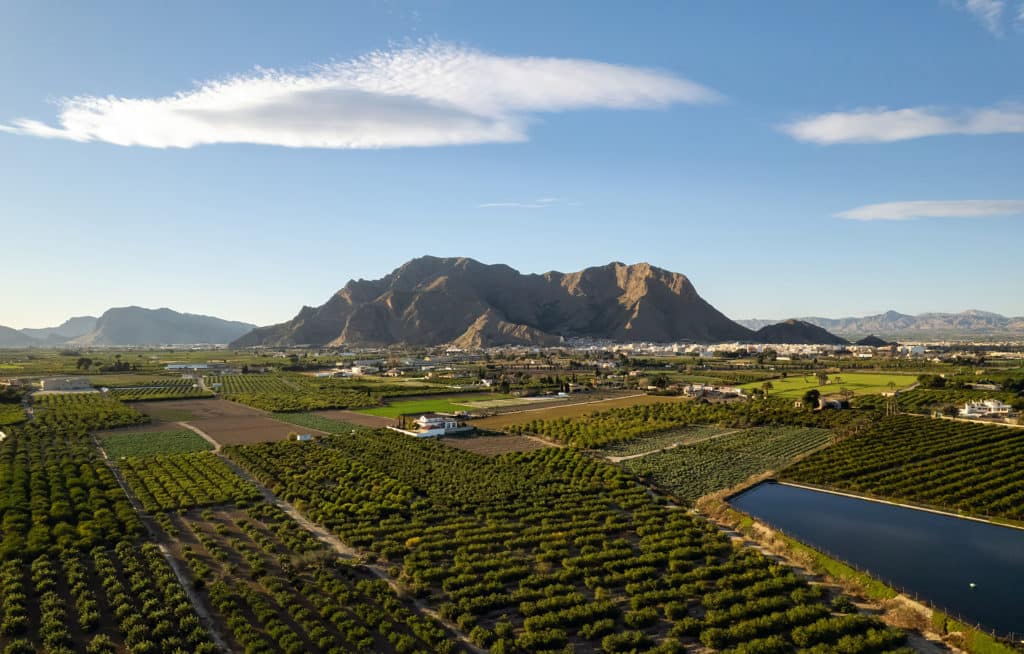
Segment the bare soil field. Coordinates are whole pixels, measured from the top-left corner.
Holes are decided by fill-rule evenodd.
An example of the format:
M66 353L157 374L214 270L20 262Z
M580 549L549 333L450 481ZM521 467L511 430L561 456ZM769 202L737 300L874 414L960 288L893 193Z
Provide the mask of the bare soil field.
M239 416L190 420L188 424L197 428L207 434L222 446L229 445L240 445L287 439L289 433L295 432L324 434L324 432L281 422L265 416Z
M566 417L575 417L609 409L638 405L665 402L689 401L688 398L667 396L636 395L627 397L620 397L602 400L594 400L568 404L563 404L553 407L542 407L511 412L471 421L473 425L481 429L500 431L503 426L524 424L536 420L543 420Z
M386 427L394 424L395 420L386 417L376 416L345 410L320 410L311 412L311 413L325 418L342 421L373 428L377 428Z
M440 442L446 445L485 456L492 456L512 452L527 452L551 446L539 439L515 435L502 435L500 436L451 437L440 438Z
M189 399L165 401L133 403L134 408L154 419L154 424L147 427L151 429L167 429L167 423L186 422L213 438L220 445L248 444L286 439L289 433L298 431L320 434L324 432L281 422L270 417L263 411L225 400L215 399Z
M147 402L133 402L132 407L139 411L156 419L165 421L190 420L243 416L265 416L266 414L260 410L225 400L217 399L200 398L179 400ZM167 418L162 415L168 413L189 414L187 418Z

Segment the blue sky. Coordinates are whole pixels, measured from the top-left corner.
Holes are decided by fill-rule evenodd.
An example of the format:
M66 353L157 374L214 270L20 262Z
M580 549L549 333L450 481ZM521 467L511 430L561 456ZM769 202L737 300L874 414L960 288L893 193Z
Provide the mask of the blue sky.
M3 199L1 252L9 270L0 325L41 326L127 304L161 306L264 324L288 319L304 304L319 305L350 278L376 278L418 255L469 256L534 272L640 260L687 274L705 298L733 318L979 309L1024 316L1024 277L1015 256L1024 242L1024 6L1017 0L822 1L773 3L728 1L643 3L458 2L284 3L5 3L0 31L0 195Z

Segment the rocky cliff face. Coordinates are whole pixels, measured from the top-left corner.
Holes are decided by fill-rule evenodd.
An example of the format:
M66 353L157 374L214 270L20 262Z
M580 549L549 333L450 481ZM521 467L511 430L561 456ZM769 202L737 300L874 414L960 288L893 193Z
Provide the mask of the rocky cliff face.
M643 263L628 266L617 262L572 273L549 272L542 275L524 275L505 265L487 265L468 258L421 257L405 264L380 280L350 281L321 307L304 307L292 321L255 330L232 343L236 346L269 345L432 345L448 343L471 347L507 344L553 345L568 337L589 337L628 341L701 341L750 340L752 332L728 319L699 296L687 277Z

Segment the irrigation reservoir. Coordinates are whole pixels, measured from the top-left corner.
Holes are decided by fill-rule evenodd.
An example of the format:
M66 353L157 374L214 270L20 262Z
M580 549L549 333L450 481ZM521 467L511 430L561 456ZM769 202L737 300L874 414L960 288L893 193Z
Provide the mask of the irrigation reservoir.
M736 508L822 551L868 572L898 589L915 595L965 620L1002 635L1020 638L1024 630L1024 530L776 483L762 483L733 498L730 503Z

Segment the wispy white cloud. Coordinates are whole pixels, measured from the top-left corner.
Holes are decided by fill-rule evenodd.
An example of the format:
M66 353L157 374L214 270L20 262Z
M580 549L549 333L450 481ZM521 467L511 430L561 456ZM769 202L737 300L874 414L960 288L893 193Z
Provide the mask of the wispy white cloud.
M1024 31L1024 0L1018 5L1018 8L1014 23L1015 28L1019 31Z
M1024 133L1024 104L1006 104L998 106L954 112L925 107L899 109L873 108L816 115L783 125L779 128L797 140L822 144L853 143L885 143L939 135L980 135L1006 133Z
M597 108L618 109L653 109L679 103L706 103L720 100L718 92L666 72L581 59L499 56L449 44L433 43L403 49L375 52L354 60L320 66L303 73L258 69L252 74L198 84L196 88L162 97L143 98L83 96L61 99L55 126L23 117L0 126L0 130L46 138L59 138L82 142L99 141L125 146L189 148L204 144L247 143L302 148L384 148L526 141L533 114Z
M495 202L484 203L477 205L477 208L483 208L487 209L494 208L533 209L547 209L561 206L566 207L581 207L582 203L575 201L571 201L565 198L550 197L547 197L529 201Z
M972 14L988 31L997 36L1003 35L1002 23L1005 9L1005 0L954 0L955 6Z
M834 214L839 218L862 221L898 221L925 218L978 218L999 216L1024 215L1024 200L961 200L943 201L911 201L871 204Z

